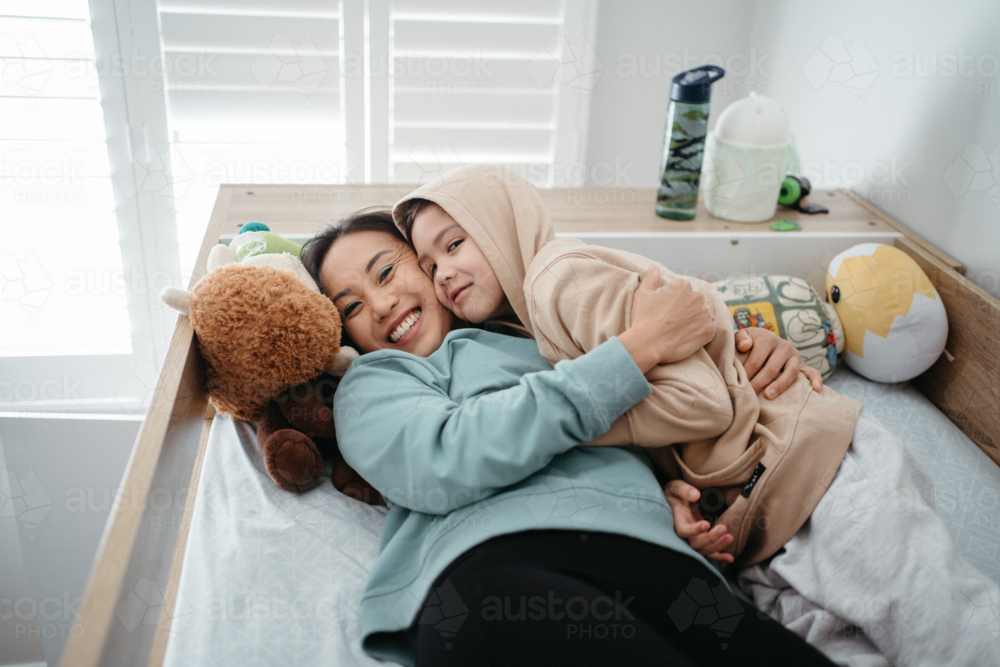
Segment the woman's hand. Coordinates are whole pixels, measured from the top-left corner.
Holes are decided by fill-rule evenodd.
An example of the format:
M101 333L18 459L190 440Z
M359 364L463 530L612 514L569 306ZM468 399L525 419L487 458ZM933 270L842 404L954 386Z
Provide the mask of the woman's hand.
M703 295L694 291L688 281L681 279L671 280L663 286L659 285L660 274L656 265L651 265L642 277L633 297L630 329L618 337L644 374L657 364L675 362L686 358L711 341L716 332L716 324Z
M820 392L822 388L822 378L819 371L802 363L800 354L789 341L766 329L758 328L751 328L738 331L735 339L737 350L741 352L751 352L743 364L754 391L759 394L763 389L765 398L772 399L787 389L801 371L810 381L814 391Z
M678 536L686 540L693 549L710 560L727 563L735 561L732 555L720 552L732 543L734 538L728 534L725 526L721 525L711 528L709 522L702 519L700 511L696 504L700 496L700 491L695 487L681 480L670 481L664 491L666 499L672 510L675 530Z

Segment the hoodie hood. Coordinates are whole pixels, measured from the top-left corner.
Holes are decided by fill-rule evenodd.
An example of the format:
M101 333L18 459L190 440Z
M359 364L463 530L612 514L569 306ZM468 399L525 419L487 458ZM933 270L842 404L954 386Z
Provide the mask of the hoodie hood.
M426 199L439 205L467 232L480 248L492 267L524 331L533 336L523 287L527 268L543 245L556 238L545 207L537 190L524 179L508 169L498 165L477 165L457 168L422 186L399 201L393 209L393 219L402 232L408 202L415 199Z

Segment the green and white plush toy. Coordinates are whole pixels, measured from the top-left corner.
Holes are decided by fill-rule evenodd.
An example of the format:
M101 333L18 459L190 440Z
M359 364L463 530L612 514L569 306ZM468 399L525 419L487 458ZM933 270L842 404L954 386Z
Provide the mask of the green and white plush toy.
M241 228L241 232L230 243L228 247L221 244L212 249L208 262L209 270L218 266L236 262L249 266L267 266L292 272L314 291L319 291L318 286L306 270L300 259L302 246L278 234L269 231L263 223L248 223Z
M250 257L265 254L288 254L298 258L301 252L302 246L278 234L265 230L243 231L233 239L230 246L234 251L238 260L242 261Z
M756 275L730 278L712 283L717 292L722 296L734 318L736 329L753 328L765 328L790 341L799 352L804 363L820 371L825 380L836 369L837 353L843 351L845 343L844 331L836 310L823 300L804 279L785 275Z

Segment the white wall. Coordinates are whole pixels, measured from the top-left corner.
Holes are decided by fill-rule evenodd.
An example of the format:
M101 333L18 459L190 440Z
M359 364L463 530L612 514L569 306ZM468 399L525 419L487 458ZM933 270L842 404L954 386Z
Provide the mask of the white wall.
M0 661L0 665L25 664L45 660L38 621L29 614L23 619L17 618L15 606L20 599L31 598L24 569L18 526L19 522L13 496L12 483L4 455L2 439L0 439L0 564Z
M727 76L713 99L713 120L727 103L755 89L779 101L791 120L805 172L818 187L850 187L966 265L968 277L1000 297L1000 4L993 0L966 0L951 4L920 0L916 2L792 2L788 0L760 0L756 2L654 3L615 0L602 3L595 52L605 68L594 90L588 153L589 166L601 163L635 164L629 175L636 186L655 187L670 79L677 67L659 76L631 76L615 67L633 54L668 55L686 52L699 56L700 65L708 54L717 54L746 69L745 59L759 65L743 76Z
M7 503L12 513L0 512L0 633L0 665L47 661L49 665L57 665L68 637L74 630L76 615L108 516L141 422L133 421L58 419L5 419L0 419L0 474L12 484L0 487L0 503ZM10 536L17 538L8 543L4 538Z
M727 76L718 83L713 91L711 123L725 105L748 94L763 79L768 63L761 61L749 43L755 2L742 0L712 0L705 2L665 2L634 0L604 0L600 3L595 52L602 69L592 92L587 158L591 186L620 187L653 187L657 185L671 80L679 71L707 63L721 65L727 69Z
M1000 297L1000 152L1000 4L994 0L963 0L959 3L850 1L832 2L759 1L752 40L759 48L771 54L773 97L783 105L795 128L804 165L811 165L824 185L847 184L904 224L965 264L968 277ZM840 83L827 68L842 44L850 48L846 54L853 71L869 71L868 77Z

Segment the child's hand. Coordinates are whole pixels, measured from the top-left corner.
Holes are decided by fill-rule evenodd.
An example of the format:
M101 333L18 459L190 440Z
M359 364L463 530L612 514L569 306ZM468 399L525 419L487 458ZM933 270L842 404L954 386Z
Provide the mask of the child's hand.
M700 490L681 480L670 481L664 490L665 496L673 512L675 530L678 536L686 540L693 549L710 560L727 563L735 561L732 555L720 552L732 543L734 538L728 534L725 526L719 525L711 529L708 521L702 519L700 511L696 504L700 496Z
M738 352L749 353L743 364L754 391L759 394L763 390L765 398L772 399L786 390L794 381L799 373L803 373L810 382L814 391L820 392L823 384L821 372L803 363L799 353L790 342L781 338L776 334L768 330L760 328L741 329L736 334L735 342Z

